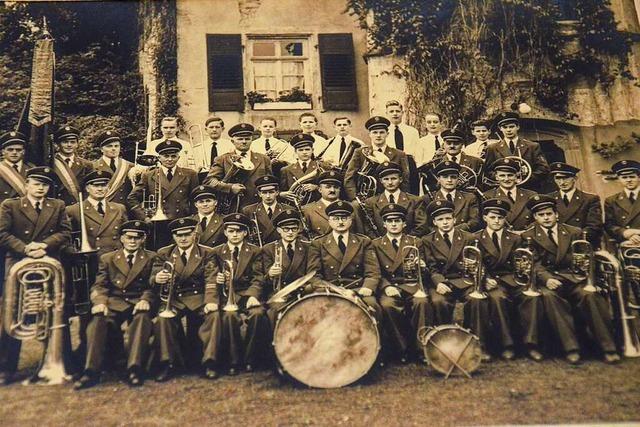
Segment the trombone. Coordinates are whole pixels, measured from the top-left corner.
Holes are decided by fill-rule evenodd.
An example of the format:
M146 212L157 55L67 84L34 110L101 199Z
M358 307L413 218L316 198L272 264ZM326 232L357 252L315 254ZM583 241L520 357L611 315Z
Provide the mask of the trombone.
M250 238L253 242L258 244L261 249L263 246L263 241L261 235L259 223L257 217L257 212L254 212L252 216L252 224L253 222L250 232ZM251 230L256 230L252 233L251 234Z
M424 298L426 295L422 275L420 252L417 246L411 245L407 245L402 248L403 270L404 277L410 276L412 280L417 275L418 292L417 290L412 297L416 298Z
M234 312L238 311L237 299L234 288L234 264L232 259L225 261L224 267L226 267L229 271L228 288L227 297L227 301L224 307L223 306L223 311L228 312Z
M195 149L196 145L194 145L194 133L191 129L195 128L199 137L200 144L196 144L201 147L202 163L200 170L202 172L208 171L210 167L207 163L207 155L204 142L204 136L201 125L196 123L191 125L187 128L187 133L189 138L189 142L192 149ZM193 161L195 170L195 158ZM213 159L210 160L213 161Z
M176 282L174 264L166 260L163 265L163 270L172 275L169 282L163 285L160 290L160 300L165 303L164 310L157 314L162 318L172 318L176 317L177 313L173 307L173 302L175 291Z
M80 237L73 240L73 245L75 249L73 256L71 270L71 277L73 288L73 293L74 309L76 314L81 315L89 313L91 305L90 298L90 291L92 284L90 272L90 263L92 256L96 254L97 250L93 247L89 241L84 210L84 201L82 191L78 192L78 198L80 225Z

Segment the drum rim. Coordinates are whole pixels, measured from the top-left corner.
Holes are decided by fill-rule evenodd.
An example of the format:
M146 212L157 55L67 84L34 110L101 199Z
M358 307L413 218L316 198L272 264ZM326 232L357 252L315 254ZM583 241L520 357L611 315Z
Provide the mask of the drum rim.
M466 332L479 347L480 343L479 337L469 329L454 323L455 324L445 324L434 326L425 334L425 342L423 345L423 352L426 360L429 366L436 371L442 374L446 374L447 372L439 366L435 365L427 353L427 348L434 335L438 332L441 332L449 330L454 330ZM471 372L475 372L482 363L481 358L478 356L478 362ZM451 373L453 376L456 371L455 368Z
M380 354L381 348L381 337L378 323L374 316L369 312L365 303L361 301L365 306L354 302L353 299L341 294L324 292L315 292L303 296L290 303L278 314L273 332L272 346L279 370L282 374L291 378L299 383L312 388L339 388L352 385L361 380L372 371ZM336 297L351 302L353 306L359 308L371 321L374 326L376 341L376 356L370 367L355 380L347 384L339 386L329 386L325 387L308 385L292 375L284 367L277 353L275 344L277 333L279 329L281 320L291 308L304 300L320 296L325 296Z

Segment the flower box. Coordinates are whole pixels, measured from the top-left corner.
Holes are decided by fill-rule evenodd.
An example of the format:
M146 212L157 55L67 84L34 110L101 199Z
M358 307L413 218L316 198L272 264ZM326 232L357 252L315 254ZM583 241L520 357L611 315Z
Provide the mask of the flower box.
M313 108L310 102L289 102L278 101L274 102L255 103L252 110L309 110Z

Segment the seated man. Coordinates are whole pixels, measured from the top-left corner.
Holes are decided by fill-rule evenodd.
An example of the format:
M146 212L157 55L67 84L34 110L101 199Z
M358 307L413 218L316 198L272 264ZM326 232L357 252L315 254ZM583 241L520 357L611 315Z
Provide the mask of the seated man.
M224 232L228 242L213 248L213 258L215 266L216 282L208 285L205 291L205 320L199 332L204 344L203 364L205 368L205 377L211 379L216 378L224 365L228 366L228 375L236 375L242 365L249 372L259 363L264 361L270 339L269 322L262 304L264 281L260 248L246 242L251 220L244 215L237 213L224 216ZM242 314L247 315L247 328L244 341L241 334Z
M475 238L472 234L455 227L454 212L455 207L453 203L447 200L437 200L430 203L427 209L428 214L436 229L424 238L426 261L432 284L429 293L433 306L436 325L453 323L453 315L456 302L464 302L464 326L478 336L483 350L482 358L485 362L491 359L486 349L489 337L489 308L488 299L474 297L473 279L465 277L465 267L463 261L463 250L465 246L473 244Z
M156 380L160 382L168 381L173 375L176 364L184 365L190 361L184 357L180 340L184 341L184 333L182 327L182 320L185 316L189 324L195 324L199 326L202 322L205 289L206 285L212 286L215 282L214 265L212 253L213 249L196 243L196 229L198 222L192 218L180 218L169 223L168 227L175 243L160 249L151 274L151 284L156 287L156 291L164 300L156 320L154 333L156 354L160 367ZM198 351L199 343L193 342L197 337L193 336L182 344L191 348L186 350L192 355ZM167 307L168 294L171 293L171 306ZM173 264L172 269L167 269L166 262Z
M605 229L611 238L615 239L616 242L630 246L640 246L640 162L633 160L623 160L613 164L612 169L622 184L623 190L607 198L604 203L605 217Z
M251 220L251 227L253 230L251 244L262 246L273 241L278 240L279 236L272 221L273 218L289 207L278 200L278 196L280 191L278 179L272 175L265 175L255 180L255 184L260 201L242 208L242 213ZM258 239L258 232L261 237Z
M433 325L432 312L425 291L425 284L428 278L424 258L424 246L421 239L405 234L407 210L399 204L391 203L383 207L380 214L383 219L386 232L384 236L374 239L372 243L380 267L382 278L380 286L382 291L379 299L383 315L383 325L390 342L387 354L398 356L403 363L417 355L420 345L417 341L418 331L423 327ZM413 250L413 263L409 263L409 250Z
M86 363L83 375L74 385L77 390L93 386L99 382L104 357L108 350L106 345L108 333L120 333L121 324L128 322L129 351L127 364L129 385L133 387L142 385L144 364L147 360L149 343L153 328L152 320L154 307L156 300L156 293L150 282L150 278L152 267L157 257L156 253L143 249L147 233L147 227L143 221L127 221L120 229L121 241L124 247L101 256L96 281L91 291L92 313L93 317L89 324L87 332L88 339Z
M587 281L586 275L575 273L572 268L573 255L571 242L582 237L581 229L568 225L558 223L558 216L555 198L545 195L536 195L526 204L533 213L536 224L521 235L525 239L530 238L536 252L536 266L535 273L541 289L545 314L555 333L560 340L568 362L574 364L580 362L579 346L576 339L573 321L571 314L571 308L588 327L591 334L603 352L605 363L615 363L620 360L613 337L613 330L608 301L598 292L585 286Z

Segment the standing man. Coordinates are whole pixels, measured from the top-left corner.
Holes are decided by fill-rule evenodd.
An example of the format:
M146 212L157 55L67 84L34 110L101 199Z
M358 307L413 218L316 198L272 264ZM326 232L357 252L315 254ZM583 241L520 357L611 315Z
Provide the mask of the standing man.
M25 196L18 198L4 200L0 206L0 245L6 252L6 273L18 261L26 257L38 259L48 256L58 259L61 248L69 243L70 233L69 221L65 212L65 206L63 201L46 197L54 180L54 173L50 167L35 167L28 170L25 187ZM0 383L7 384L12 382L18 364L21 347L21 341L15 339L7 334L8 325L0 329Z
M154 331L156 356L160 366L156 381L165 382L175 374L175 367L179 364L184 366L191 362L187 356L195 356L202 351L197 332L202 323L205 289L215 285L215 265L213 259L213 249L196 243L196 229L198 222L192 218L181 218L172 221L168 226L173 238L174 243L159 250L151 275L151 283L164 300L156 320ZM192 330L196 333L185 340L181 340L184 336L182 321L185 316L188 324L193 324ZM172 293L171 307L167 307L168 292ZM168 313L173 312L176 316L168 317L162 313L165 309ZM165 262L170 262L174 267L170 270L166 269ZM173 290L169 286L169 282L173 283ZM184 352L181 345L185 345Z
M199 223L196 229L198 237L198 243L212 248L225 242L223 226L223 218L216 212L217 200L217 194L213 187L206 185L200 185L191 192L191 200L197 211L193 218Z
M361 178L359 173L365 161L373 161L369 157L377 158L383 158L376 164L381 164L386 160L399 164L404 176L409 176L409 166L406 154L398 149L388 146L386 140L390 123L388 119L380 116L373 116L365 124L371 139L371 146L367 146L356 149L354 154L348 166L344 181L346 196L348 200L354 200L357 195L358 189L358 183ZM404 192L409 191L409 182L402 182L401 187ZM377 193L383 192L376 177L372 177L378 182L378 188ZM363 155L363 150L372 151L369 156Z
M219 117L215 116L209 116L205 122L205 130L208 138L203 141L204 145L204 150L200 150L200 152L204 151L206 158L202 160L199 164L203 164L205 168L209 169L213 163L214 159L220 155L230 152L234 150L234 145L230 139L222 137L225 125L223 120ZM195 155L197 153L201 156L194 146Z
M302 133L304 134L311 135L314 139L314 154L316 157L319 156L320 152L327 144L327 140L316 132L318 124L318 119L314 114L309 112L304 112L299 117L299 125Z
M266 175L256 179L254 184L258 192L260 198L260 202L247 206L242 209L242 213L250 219L252 223L252 227L259 232L262 245L278 240L279 236L272 219L290 206L284 205L278 201L279 189L279 183L277 178L272 175ZM253 244L257 245L261 242L253 241Z
M546 317L555 333L560 340L568 362L574 364L579 363L580 359L579 349L571 313L573 311L588 327L594 339L604 354L604 360L608 363L615 363L620 360L613 337L612 321L607 300L594 289L588 289L586 274L575 272L572 267L573 254L571 244L574 240L581 239L582 235L581 229L565 224L559 224L555 198L545 195L537 195L528 201L529 208L533 213L536 224L522 234L523 239L530 238L536 251L536 274L541 288Z
M622 184L623 190L607 198L604 203L605 213L605 228L610 237L614 239L619 244L624 244L632 246L640 246L640 162L633 160L623 160L613 164L612 169Z
M108 187L106 198L110 201L121 204L126 205L127 199L132 190L132 185L129 174L134 165L121 157L121 138L112 131L106 131L98 136L95 145L99 146L102 152L102 157L94 162L94 168L101 170L109 170L113 175Z
M0 161L0 201L17 197L23 197L26 193L26 188L25 190L27 170L35 166L24 161L26 141L27 139L25 135L19 132L8 132L0 136L0 148L2 152L2 161Z
M550 164L551 173L558 190L550 195L556 199L556 206L559 217L557 221L580 228L587 232L587 239L595 249L600 247L603 229L602 211L599 196L584 192L576 188L577 174L580 169L568 164L560 162Z
M261 249L245 241L250 225L250 220L244 214L234 213L224 217L224 232L227 238L227 242L214 248L213 253L216 282L205 287L205 318L200 334L204 344L203 364L205 368L205 377L212 379L217 378L223 366L228 366L228 375L236 375L241 367L248 372L252 372L256 365L265 361L270 335L269 321L262 305L264 285L264 275L262 269ZM241 336L242 314L247 317L247 326L245 338ZM233 294L236 301L229 300Z
M396 100L390 100L385 105L386 116L390 122L389 131L386 139L387 143L390 147L395 148L415 157L419 152L419 134L417 129L402 122L404 113L402 104Z
M78 201L78 194L81 190L81 188L84 177L93 171L93 166L91 162L77 155L77 151L79 147L79 130L67 125L58 129L54 135L54 140L57 145L58 150L54 158L54 162L53 169L58 179L57 198L63 200L66 205L70 205Z
M490 124L488 120L478 120L471 123L471 132L475 139L474 141L464 147L462 150L465 154L485 160L487 149L490 145L495 144L497 140L490 139Z
M266 155L251 151L252 137L255 129L251 124L241 123L232 127L228 132L235 148L232 152L220 155L215 160L204 182L210 185L227 197L240 197L239 208L258 202L258 198L254 184L255 179L261 176L272 174L271 161ZM231 173L233 169L237 169L232 162L245 158L253 164L253 170L241 170ZM228 173L233 175L224 180Z
M168 141L173 141L179 143L182 151L182 155L178 163L179 166L183 168L189 168L193 169L196 165L190 164L191 161L195 161L193 150L189 141L184 140L178 137L177 134L179 130L178 121L178 117L163 117L160 122L160 129L163 137L151 141L148 147L146 147L145 153L153 153L157 152L157 146L162 143Z
M275 118L270 117L262 119L258 129L261 135L252 142L251 146L253 151L257 153L268 155L272 162L272 168L276 162L281 166L295 162L295 154L293 148L285 141L276 137L277 122Z
M129 347L127 365L128 374L127 381L130 386L137 387L143 385L144 364L148 355L149 340L153 329L152 318L157 295L150 282L152 268L157 258L156 253L143 249L147 234L146 223L137 220L125 222L120 230L122 248L108 253L101 256L97 279L91 290L92 318L88 328L88 347L85 368L82 376L73 387L78 390L94 386L99 382L104 358L107 351L107 338L109 333L121 334L121 327L124 322L128 322Z
M311 174L318 169L320 165L318 160L313 159L313 149L314 140L311 134L297 134L290 140L290 144L293 146L297 160L293 163L285 167L281 171L280 181L281 189L290 190L292 186L302 178ZM318 199L316 191L317 185L314 179L305 179L304 183L295 185L302 185L305 194L299 202L303 205ZM318 174L316 173L316 179Z
M541 188L545 182L547 176L549 172L549 166L539 144L525 139L519 136L520 124L520 118L518 114L514 112L503 112L498 115L495 120L497 126L502 134L503 138L500 142L488 146L485 163L492 166L496 160L506 157L513 156L519 157L527 161L531 169L531 178L522 186L533 190Z
M329 140L327 144L322 150L318 156L322 160L340 168L344 171L354 153L355 149L365 146L364 142L352 136L350 133L352 126L351 120L347 117L340 116L334 119L333 124L337 134Z
M420 138L419 143L420 151L416 158L417 167L419 168L426 163L435 160L437 164L441 160L445 153L443 143L443 139L441 134L444 129L444 125L441 114L434 112L428 112L425 116L425 122L427 133L426 135Z

